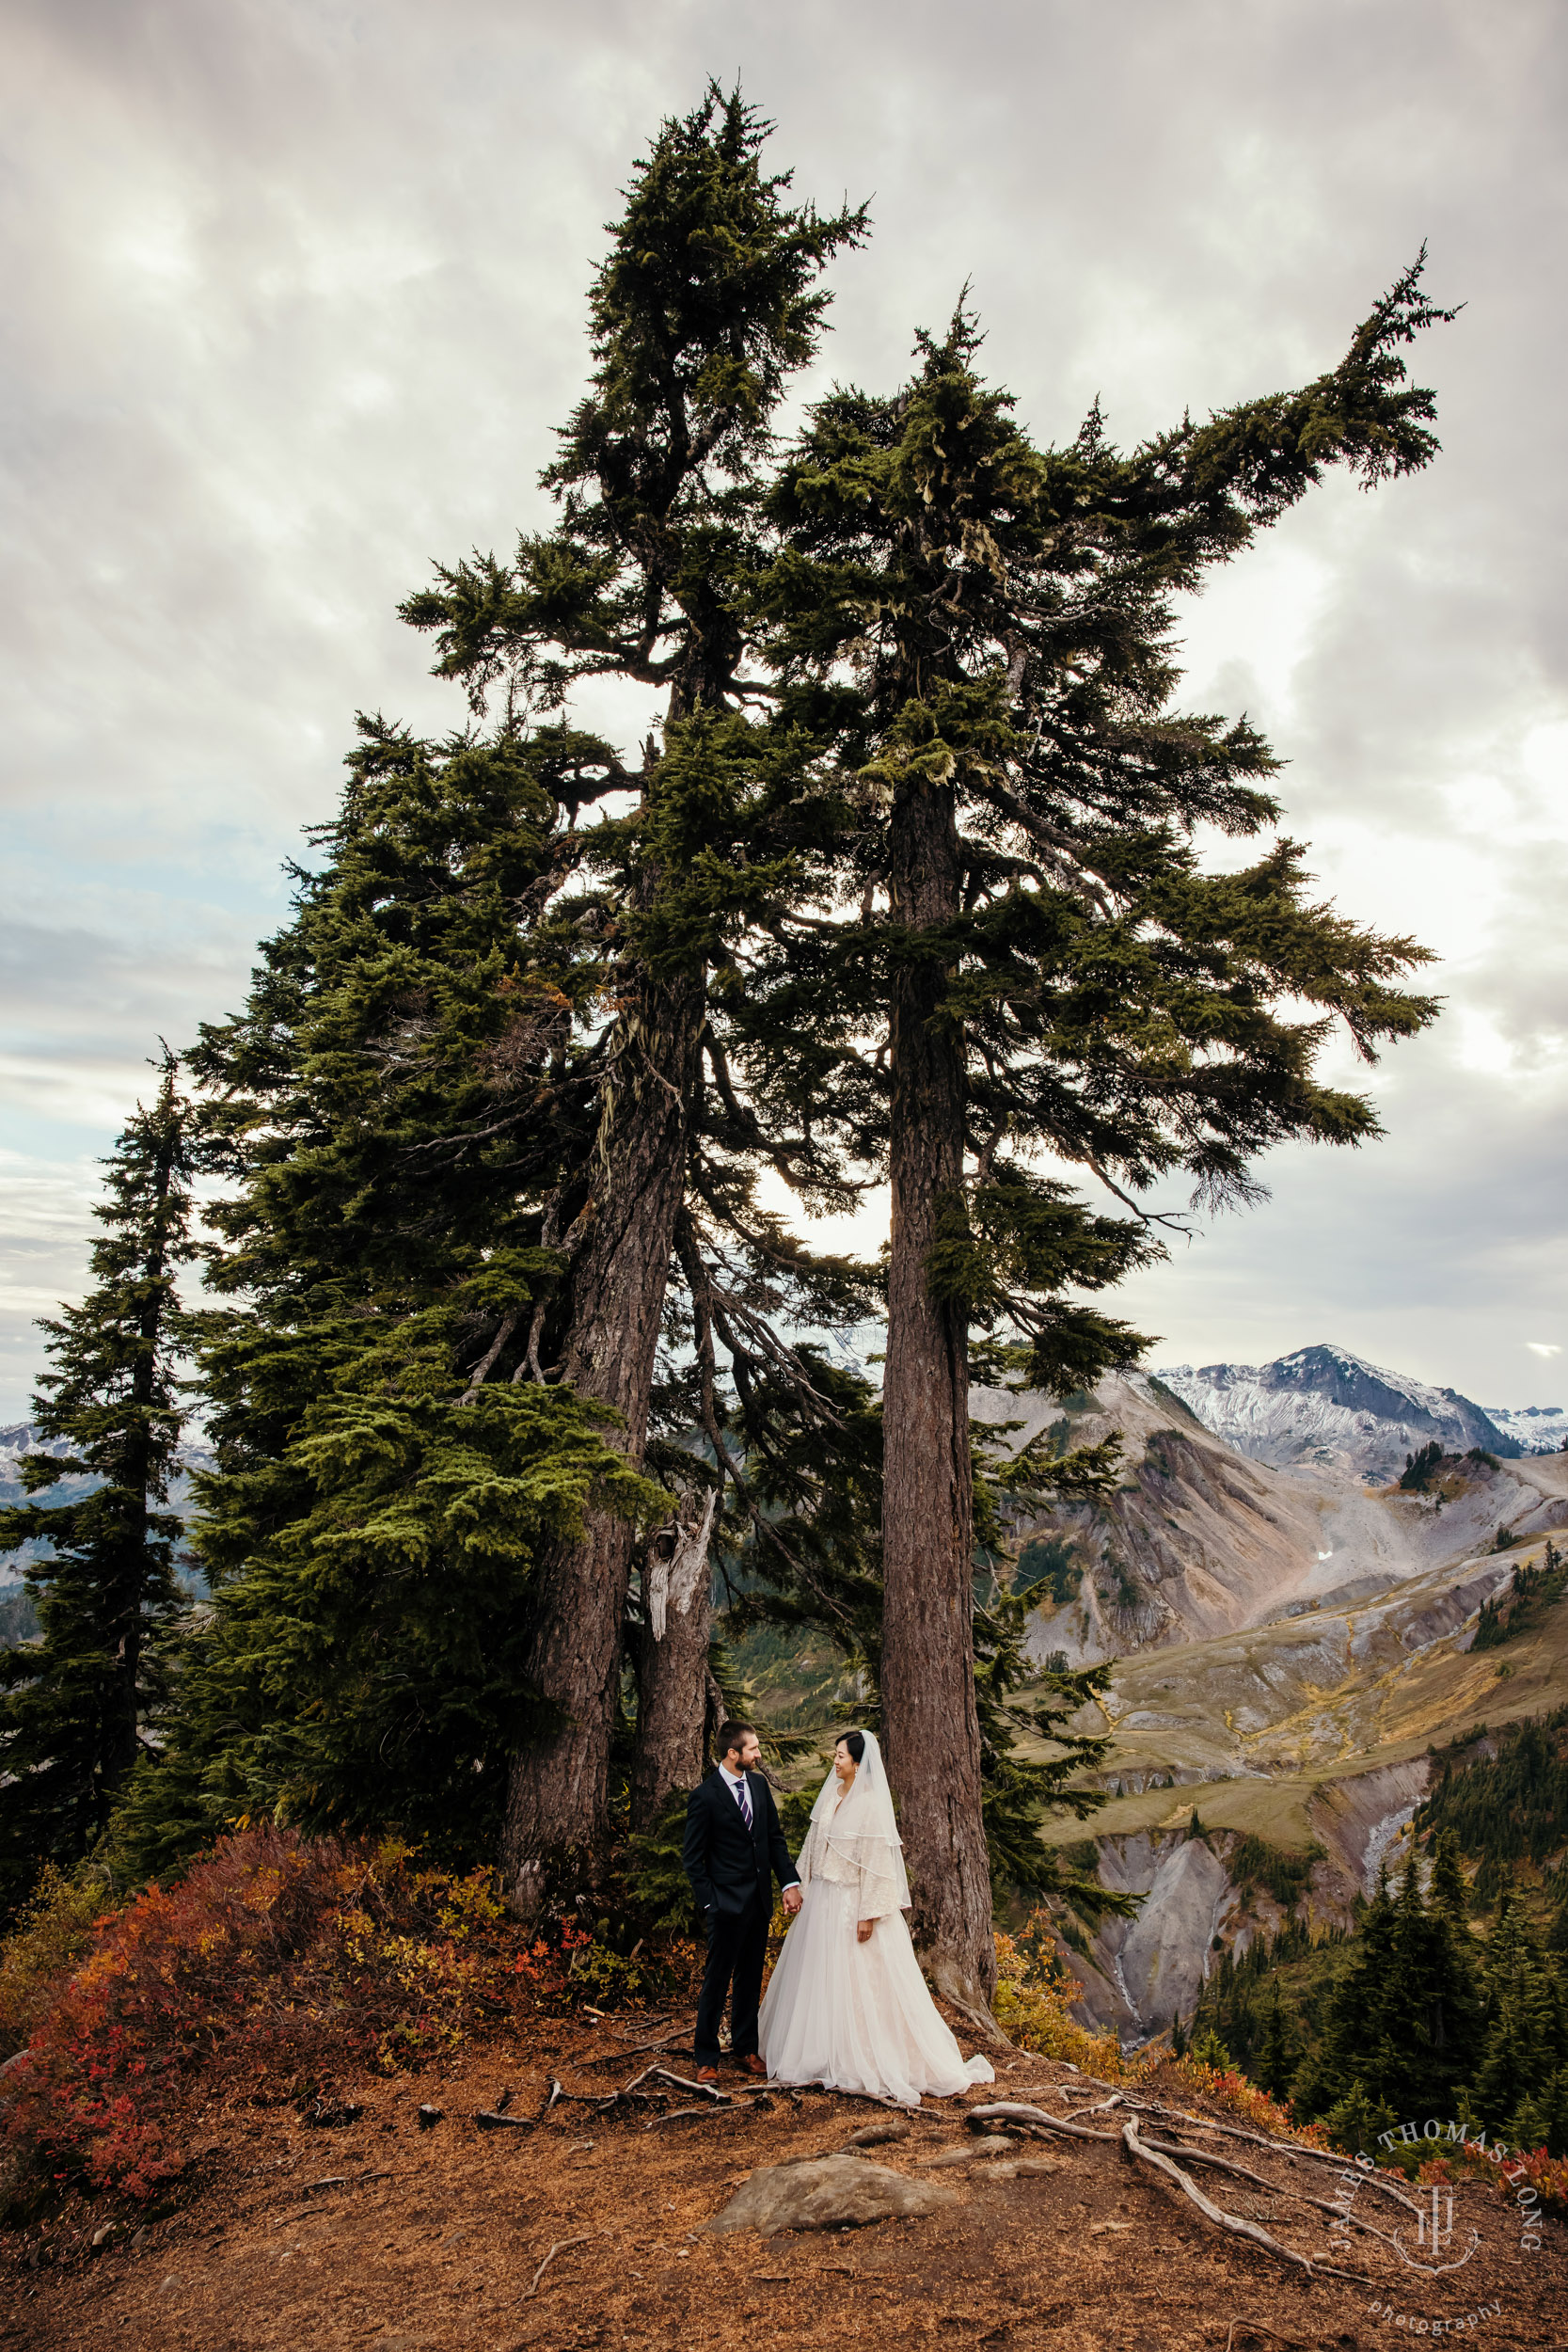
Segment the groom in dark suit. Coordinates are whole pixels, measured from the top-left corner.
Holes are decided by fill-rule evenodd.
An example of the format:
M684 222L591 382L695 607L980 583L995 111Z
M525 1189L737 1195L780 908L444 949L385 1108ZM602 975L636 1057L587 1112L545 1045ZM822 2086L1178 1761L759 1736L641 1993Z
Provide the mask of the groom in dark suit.
M785 1910L792 1916L801 1906L801 1891L768 1782L757 1770L761 1746L752 1725L728 1721L719 1732L720 1762L689 1799L682 1861L706 1925L708 1958L697 2015L695 2044L698 2080L716 2080L720 2059L719 2032L733 1979L731 2054L747 2072L763 2076L767 2067L758 2053L758 2010L771 1905L771 1878L778 1876Z

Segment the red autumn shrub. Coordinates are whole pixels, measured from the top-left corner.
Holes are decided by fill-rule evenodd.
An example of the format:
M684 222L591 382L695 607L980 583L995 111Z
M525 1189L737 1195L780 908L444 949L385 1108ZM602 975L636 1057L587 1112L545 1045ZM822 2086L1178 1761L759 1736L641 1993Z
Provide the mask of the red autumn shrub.
M1533 2188L1542 2208L1560 2216L1568 2215L1568 2159L1551 2156L1544 2147L1517 2158L1516 2168L1510 2166L1507 2190L1517 2197L1522 2188Z
M24 2058L0 2086L0 2135L13 2181L39 2169L145 2198L181 2168L181 2114L189 2106L194 2079L260 2100L309 2095L343 2067L407 2065L459 2041L474 2023L560 1997L573 1957L538 1939L519 1951L519 1931L506 1923L489 1872L460 1879L419 1867L406 1846L354 1847L251 1829L225 1841L169 1889L152 1888L96 1927L87 1951L33 2029Z
M1489 2152L1482 2140L1463 2142L1443 2154L1427 2159L1417 2169L1416 2178L1420 2185L1449 2185L1462 2181L1485 2183L1504 2198L1517 2201L1523 2220L1532 2205L1560 2216L1568 2213L1568 2159L1552 2156L1545 2147L1506 2154L1500 2159Z

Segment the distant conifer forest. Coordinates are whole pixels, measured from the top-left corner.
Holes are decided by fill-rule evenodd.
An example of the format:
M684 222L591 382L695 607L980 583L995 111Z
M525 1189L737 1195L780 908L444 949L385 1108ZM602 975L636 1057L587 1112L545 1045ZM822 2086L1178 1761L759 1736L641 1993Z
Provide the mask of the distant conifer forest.
M1233 2064L1303 2120L1323 2120L1338 2145L1380 2154L1379 2136L1411 2121L1455 2119L1501 2136L1513 2147L1568 2156L1568 1708L1544 1717L1476 1732L1433 1757L1433 1788L1415 1817L1410 1854L1400 1869L1385 1872L1353 1930L1316 1937L1297 1916L1234 1954L1219 1953L1191 2019L1176 2023L1175 2045L1212 2063Z

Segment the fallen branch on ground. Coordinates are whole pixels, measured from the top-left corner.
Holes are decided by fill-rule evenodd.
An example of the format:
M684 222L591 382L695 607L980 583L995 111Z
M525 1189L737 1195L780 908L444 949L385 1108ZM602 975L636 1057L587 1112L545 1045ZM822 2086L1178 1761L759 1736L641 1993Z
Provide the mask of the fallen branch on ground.
M530 2287L525 2291L523 2299L528 2299L535 2294L544 2272L556 2254L572 2247L589 2241L594 2233L586 2233L563 2241L559 2241L552 2244L535 2270Z
M313 2192L341 2185L361 2185L369 2182L389 2180L397 2176L388 2169L372 2169L351 2176L327 2176L316 2181L301 2185L293 2193L309 2197ZM278 2227L296 2219L301 2213L310 2209L307 2206L290 2208L282 2214L275 2217L270 2226ZM262 2200L254 2204L239 2208L234 2217L242 2217L257 2210Z
M1173 2182L1211 2222L1226 2231L1249 2240L1312 2276L1314 2267L1307 2258L1284 2245L1259 2225L1217 2206L1201 2191L1177 2162L1146 2144L1139 2136L1135 2118L1130 2118L1122 2128L1121 2137L1127 2152Z

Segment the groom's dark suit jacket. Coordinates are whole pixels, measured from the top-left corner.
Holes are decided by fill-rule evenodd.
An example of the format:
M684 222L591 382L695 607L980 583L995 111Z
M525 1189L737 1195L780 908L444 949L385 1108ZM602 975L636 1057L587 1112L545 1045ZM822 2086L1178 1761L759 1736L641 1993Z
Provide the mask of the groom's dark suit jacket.
M746 1774L752 1810L752 1825L749 1835L736 1795L716 1766L689 1798L682 1862L700 1907L737 1917L760 1897L771 1911L770 1874L776 1874L782 1887L797 1881L799 1875L788 1851L768 1783L758 1773Z

